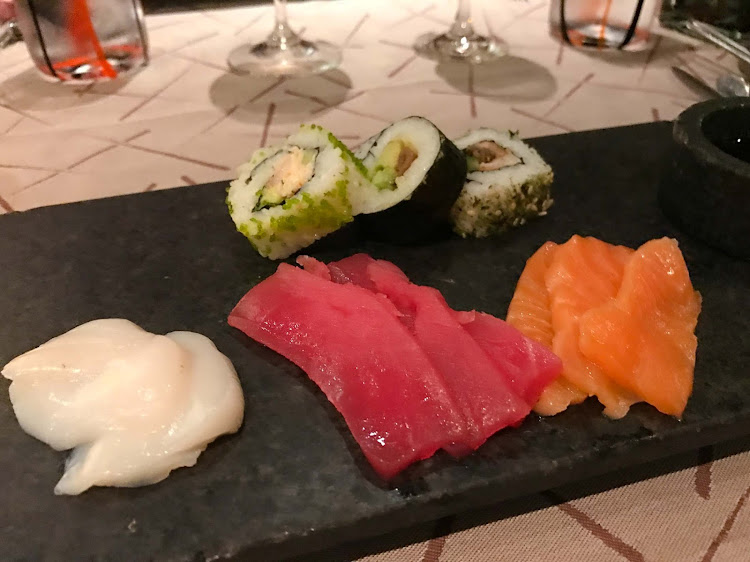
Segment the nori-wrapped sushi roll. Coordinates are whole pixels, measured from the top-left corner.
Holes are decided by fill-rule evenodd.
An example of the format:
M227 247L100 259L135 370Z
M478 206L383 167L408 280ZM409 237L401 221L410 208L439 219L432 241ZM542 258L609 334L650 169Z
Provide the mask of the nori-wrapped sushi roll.
M352 221L352 209L347 190L353 186L358 189L360 183L369 183L364 175L364 169L348 149L328 131L316 125L302 125L299 131L286 139L282 144L260 149L254 153L249 162L238 168L238 178L230 184L226 201L229 211L238 231L245 235L260 255L272 259L283 259Z
M545 215L552 203L550 188L553 178L553 171L535 150L519 139L516 133L502 132L487 128L480 128L455 141L456 145L466 154L468 173L465 184L451 211L454 231L462 236L485 237L522 224L533 217Z
M354 213L372 237L397 242L410 242L423 240L449 225L450 210L462 188L466 174L466 161L462 153L433 123L422 117L408 117L392 124L360 146L356 153L366 168L370 182L349 191Z

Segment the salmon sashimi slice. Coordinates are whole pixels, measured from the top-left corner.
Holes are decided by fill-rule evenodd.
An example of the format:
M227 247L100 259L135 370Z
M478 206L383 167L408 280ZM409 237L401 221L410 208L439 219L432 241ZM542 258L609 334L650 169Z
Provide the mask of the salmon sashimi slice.
M553 416L566 410L568 406L578 404L584 401L587 397L585 393L560 375L543 390L538 400L533 408L534 412L542 416Z
M506 321L527 337L551 349L554 335L551 316L549 296L545 282L545 275L559 246L553 242L547 242L530 257L518 281L514 295L509 306ZM570 405L582 402L588 395L562 377L558 377L544 388L534 408L535 412L541 415L550 416L562 412Z
M581 316L588 311L603 305L615 298L622 282L625 266L633 254L633 250L622 246L615 246L591 237L582 237L575 235L566 243L558 247L545 274L545 282L549 295L553 335L552 350L563 360L563 377L590 396L595 396L605 408L604 414L615 419L625 416L632 404L639 401L637 397L613 380L598 366L581 354L579 347L579 324Z
M414 462L428 458L438 450L451 444L463 442L467 432L467 423L455 401L448 391L442 376L433 366L414 338L400 321L398 311L386 299L356 285L335 283L326 279L320 267L315 274L287 264L281 264L275 273L251 289L230 312L229 324L286 357L303 369L341 414L369 462L381 477L389 479Z
M675 239L662 238L650 241L639 248L625 267L622 283L615 300L584 314L580 320L580 334L579 343L582 353L601 368L620 385L628 389L663 413L681 418L692 390L697 344L695 330L701 307L701 298L692 286L686 264Z
M528 337L550 348L552 347L553 333L549 298L545 282L545 274L558 247L554 242L545 242L527 261L524 269L519 279L512 299L509 305L507 314L506 321Z

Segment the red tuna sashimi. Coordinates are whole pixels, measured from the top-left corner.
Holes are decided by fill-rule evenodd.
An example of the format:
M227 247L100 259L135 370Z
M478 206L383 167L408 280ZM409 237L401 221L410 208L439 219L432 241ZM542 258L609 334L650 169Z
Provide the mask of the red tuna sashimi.
M367 254L359 253L338 261L329 263L328 266L332 280L339 283L352 283L373 291L377 291L377 288L372 280L368 271L368 267L377 261ZM395 265L384 260L377 260L381 267L386 268L395 276L409 283L409 279L403 271ZM308 269L307 265L302 264Z
M402 321L411 331L431 362L443 375L449 390L461 407L465 417L473 422L472 440L465 443L475 450L488 438L501 429L519 422L530 412L531 407L518 396L479 345L455 318L455 314L437 289L416 285L404 280L378 261L367 268L378 290L385 294L403 315Z
M464 328L496 365L499 370L506 375L514 391L532 407L536 404L545 388L561 374L563 362L545 346L525 336L512 326L500 319L485 313L470 311L472 312L457 312L457 318Z
M562 367L562 361L545 346L527 337L514 327L502 320L485 313L472 312L454 312L456 319L489 357L503 375L513 391L532 406L537 402L543 390L560 375ZM376 288L368 272L368 267L377 263L379 267L386 269L396 278L409 282L407 275L395 265L384 260L376 260L365 254L357 254L328 265L331 278L338 282L352 282L376 291ZM307 268L315 268L319 271L320 262L313 260L316 264L301 262Z
M505 378L492 361L457 320L454 312L436 289L410 283L405 274L393 264L361 255L357 255L329 265L332 278L336 277L335 271L341 271L345 279L358 279L364 286L368 281L390 300L402 314L401 321L412 333L432 363L443 375L449 390L461 407L466 418L470 420L471 436L464 444L475 450L490 436L504 427L518 423L530 412L530 407L511 388Z
M398 320L397 313L387 301L358 286L337 284L287 264L281 264L277 272L250 290L230 313L229 324L286 357L302 368L319 387L342 415L366 457L379 475L388 479L416 461L430 457L436 451L454 442L462 442L466 433L466 422L440 376L412 336Z
M296 262L307 271L325 280L331 281L331 274L328 267L323 263L309 256L303 255L297 258Z

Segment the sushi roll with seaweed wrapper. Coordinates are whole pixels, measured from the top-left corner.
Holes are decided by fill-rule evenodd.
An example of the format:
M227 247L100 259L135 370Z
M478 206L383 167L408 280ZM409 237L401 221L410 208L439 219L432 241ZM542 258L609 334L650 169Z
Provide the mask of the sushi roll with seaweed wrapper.
M448 230L451 208L462 188L466 174L466 161L461 151L432 123L423 117L408 117L392 124L362 144L356 152L367 170L370 182L349 190L354 213L372 237L398 242L411 242L425 239L443 227Z
M302 125L299 131L286 139L282 144L257 150L246 164L239 167L237 179L231 182L226 201L229 211L238 231L245 235L260 255L273 259L283 259L352 221L352 207L347 190L367 182L362 165L334 135L321 127L313 125Z
M485 237L523 224L531 218L544 215L552 204L550 186L553 180L553 171L536 151L518 138L517 133L496 131L488 128L481 128L468 133L454 142L466 155L468 171L465 184L451 211L454 231L462 236Z

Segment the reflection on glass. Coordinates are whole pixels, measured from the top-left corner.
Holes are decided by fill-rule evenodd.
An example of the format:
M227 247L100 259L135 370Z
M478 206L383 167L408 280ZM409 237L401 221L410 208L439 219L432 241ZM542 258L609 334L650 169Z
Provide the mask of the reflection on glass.
M273 31L263 42L256 44L246 44L232 50L228 58L229 67L235 72L262 76L298 76L323 72L337 67L341 61L341 49L327 42L310 42L300 37L289 27L286 9L286 0L274 0L275 14L275 23Z
M472 23L470 5L470 0L460 0L454 22L447 32L438 35L430 34L420 37L415 44L415 50L420 54L427 57L444 61L453 60L462 60L470 63L479 64L492 61L504 56L507 52L505 45L498 39L490 36L484 36L475 32Z

